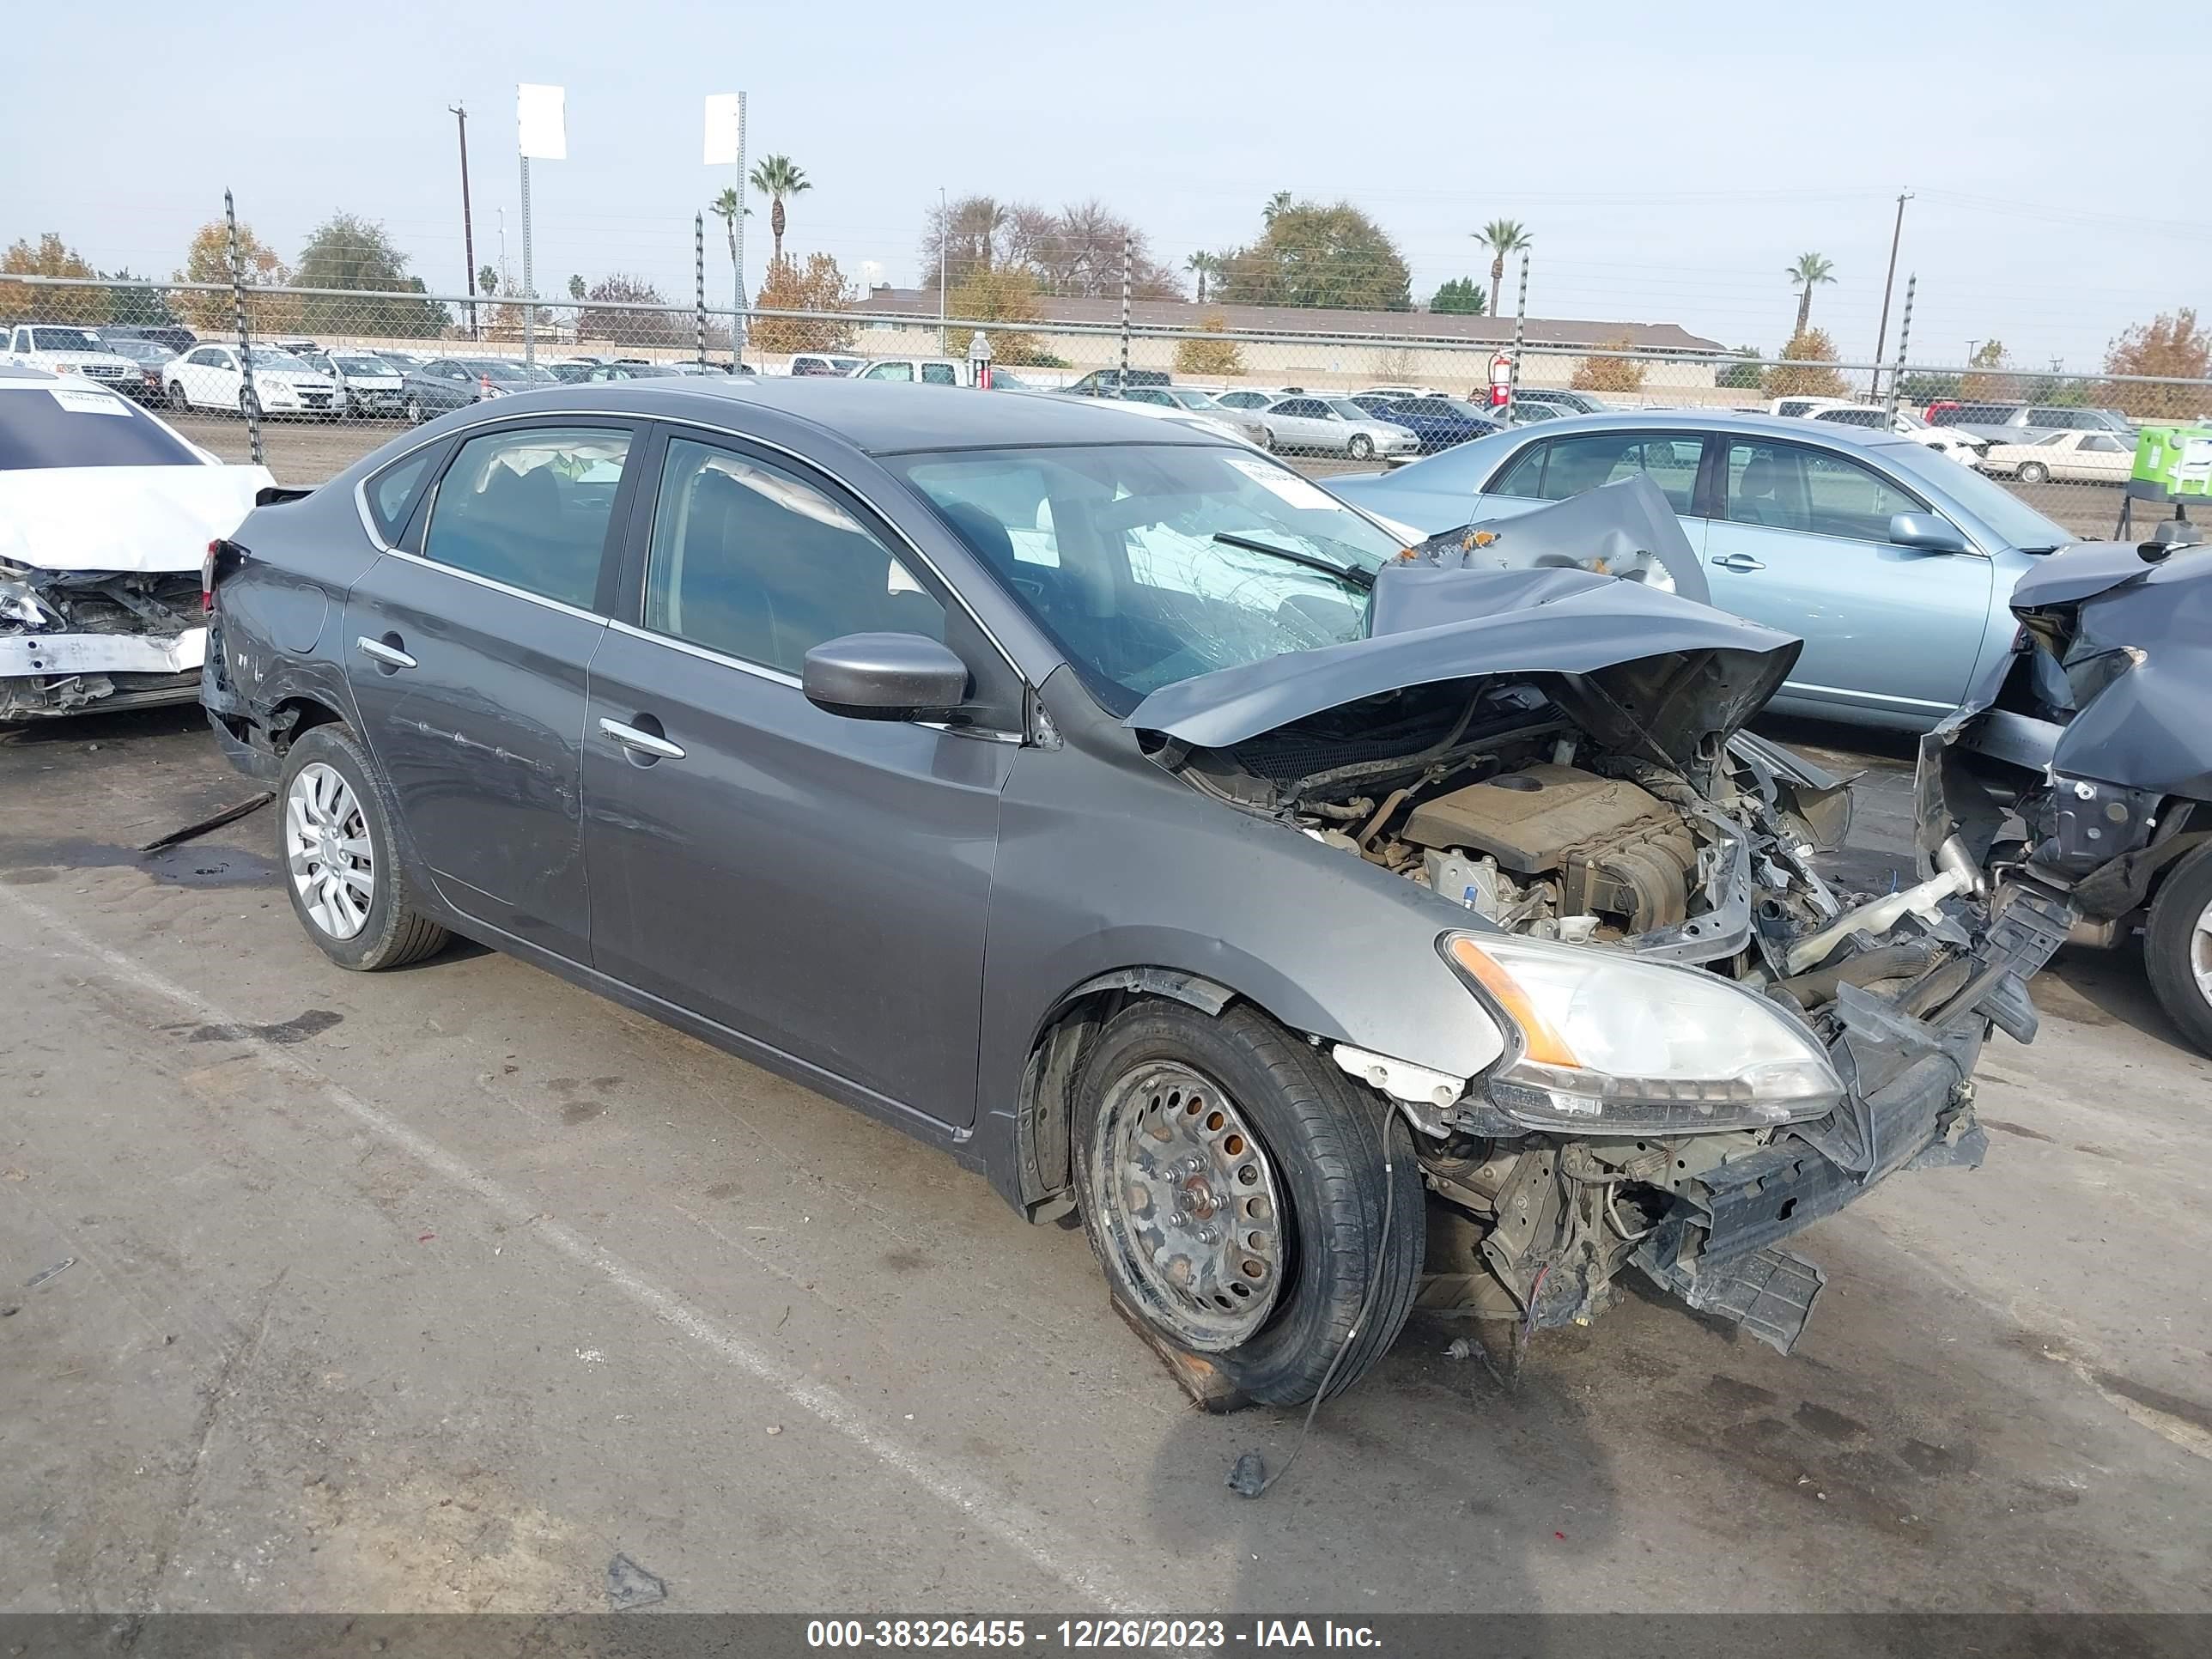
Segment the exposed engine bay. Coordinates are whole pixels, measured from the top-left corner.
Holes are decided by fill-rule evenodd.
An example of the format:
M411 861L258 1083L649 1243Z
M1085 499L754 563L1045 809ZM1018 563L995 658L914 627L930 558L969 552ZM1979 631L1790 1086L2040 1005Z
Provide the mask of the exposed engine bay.
M112 572L41 568L0 562L0 720L73 713L93 706L118 707L197 701L204 640L198 570Z
M1578 569L1455 568L1409 556L1377 574L1370 626L1401 636L1356 655L1258 687L1216 675L1227 697L1170 687L1130 718L1170 738L1156 757L1200 790L1432 892L1467 920L1439 945L1513 1040L1486 1073L1464 1079L1338 1044L1336 1063L1393 1102L1412 1123L1431 1200L1424 1308L1542 1328L1589 1321L1613 1300L1625 1267L1787 1352L1801 1333L1825 1276L1778 1243L1899 1168L1978 1164L1986 1142L1973 1116L1972 1070L1992 1027L2028 1042L2037 1025L2025 984L2065 939L2075 913L2062 893L2030 878L1990 885L1962 844L1942 840L1923 880L1876 895L1836 891L1815 865L1848 824L1848 786L1740 728L1787 674L1797 642L1651 587ZM1722 1047L1760 1036L1795 1059L1710 1084L1635 1058L1663 1054L1681 1036ZM1542 941L1530 969L1555 981L1583 971L1590 988L1555 997L1591 1036L1564 1042L1501 963L1517 940ZM1397 665L1397 684L1332 704L1334 684L1374 685ZM1609 1046L1627 1055L1606 1077L1588 1050Z

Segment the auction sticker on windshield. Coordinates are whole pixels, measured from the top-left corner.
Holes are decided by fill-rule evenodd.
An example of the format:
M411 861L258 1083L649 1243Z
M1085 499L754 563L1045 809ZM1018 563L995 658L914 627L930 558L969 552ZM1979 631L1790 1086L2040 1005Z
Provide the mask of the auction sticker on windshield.
M65 410L74 412L128 417L131 410L118 398L105 392L77 387L56 386L47 388L55 400Z
M1268 463L1231 456L1228 464L1295 507L1304 509L1340 509L1341 503L1307 479Z

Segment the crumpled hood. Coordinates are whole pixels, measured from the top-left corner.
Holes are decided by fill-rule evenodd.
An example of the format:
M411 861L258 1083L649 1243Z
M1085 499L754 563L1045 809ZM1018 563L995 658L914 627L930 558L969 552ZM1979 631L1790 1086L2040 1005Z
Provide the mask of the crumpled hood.
M2142 560L2132 543L2078 544L2039 559L2016 583L2009 603L2015 614L2055 605L2075 602L2130 582L2147 581L2178 569L2186 569L2189 554L2203 549L2181 549L2158 564Z
M175 465L0 470L0 561L51 571L168 572L198 568L210 540L230 536L254 505L256 493L274 483L266 468L258 465Z
M1409 686L1476 677L1537 674L1562 677L1550 690L1577 720L1607 745L1664 755L1668 764L1685 765L1708 734L1732 732L1766 702L1783 682L1802 648L1799 640L1642 584L1577 568L1454 569L1400 563L1379 572L1370 617L1387 629L1370 637L1233 666L1165 686L1148 695L1122 723L1205 749L1224 747L1331 708ZM1424 615L1457 618L1422 626Z

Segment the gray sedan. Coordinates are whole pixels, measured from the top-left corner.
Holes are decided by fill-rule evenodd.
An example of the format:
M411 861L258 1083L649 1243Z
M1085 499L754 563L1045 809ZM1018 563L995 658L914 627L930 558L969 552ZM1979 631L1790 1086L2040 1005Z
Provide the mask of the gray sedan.
M1328 481L1340 496L1426 536L1474 520L1510 515L1626 477L1649 476L1669 500L1710 580L1712 604L1802 637L1806 646L1772 706L1789 712L1911 730L1929 728L1959 706L1980 665L2008 651L2016 626L2007 603L2020 575L2075 538L1997 484L1911 440L1791 419L1677 410L1566 417L1475 441L1392 473Z
M1819 1272L1776 1243L1906 1163L1968 1163L1982 1146L1966 1080L1990 1019L2024 1035L2019 988L2066 927L1993 927L1947 848L1930 884L1849 907L1811 871L1806 842L1838 828L1843 786L1731 730L1788 672L1795 641L1644 584L1548 563L1562 546L1672 526L1663 501L1640 482L1509 526L1513 568L1401 558L1396 537L1262 453L1104 404L805 379L715 379L554 387L462 410L393 442L310 494L261 507L212 556L204 699L225 753L280 791L276 845L307 940L343 969L396 969L465 934L823 1091L947 1149L1033 1221L1079 1215L1118 1304L1188 1382L1215 1401L1300 1401L1350 1384L1390 1345L1430 1265L1435 1297L1546 1329L1595 1316L1629 1270L1787 1348L1810 1309Z
M1289 453L1346 456L1354 459L1405 457L1419 453L1420 441L1410 429L1379 419L1348 398L1297 396L1281 398L1253 413L1267 431L1269 449Z

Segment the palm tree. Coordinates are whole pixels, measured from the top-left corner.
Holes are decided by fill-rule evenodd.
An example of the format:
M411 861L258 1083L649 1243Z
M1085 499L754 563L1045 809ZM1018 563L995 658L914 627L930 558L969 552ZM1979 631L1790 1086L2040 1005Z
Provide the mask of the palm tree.
M738 258L736 220L741 214L749 217L750 210L741 205L738 191L733 187L725 187L711 205L710 210L725 220L728 245L733 269Z
M1530 247L1533 238L1519 222L1503 219L1493 221L1473 234L1473 238L1492 252L1487 314L1496 316L1498 313L1499 293L1508 254Z
M1832 262L1818 252L1802 253L1795 263L1785 269L1785 277L1800 290L1796 333L1801 337L1808 326L1813 288L1817 284L1832 283L1835 281Z
M1186 261L1186 268L1196 275L1196 302L1202 307L1206 303L1207 278L1219 271L1221 262L1218 256L1201 251L1192 253Z
M1291 210L1293 204L1291 191L1280 191L1274 193L1263 206L1263 223L1271 225L1279 217Z
M785 198L805 191L811 187L802 169L793 165L787 155L775 155L765 157L751 172L750 182L754 189L771 198L770 223L773 242L772 259L780 260L787 222Z

